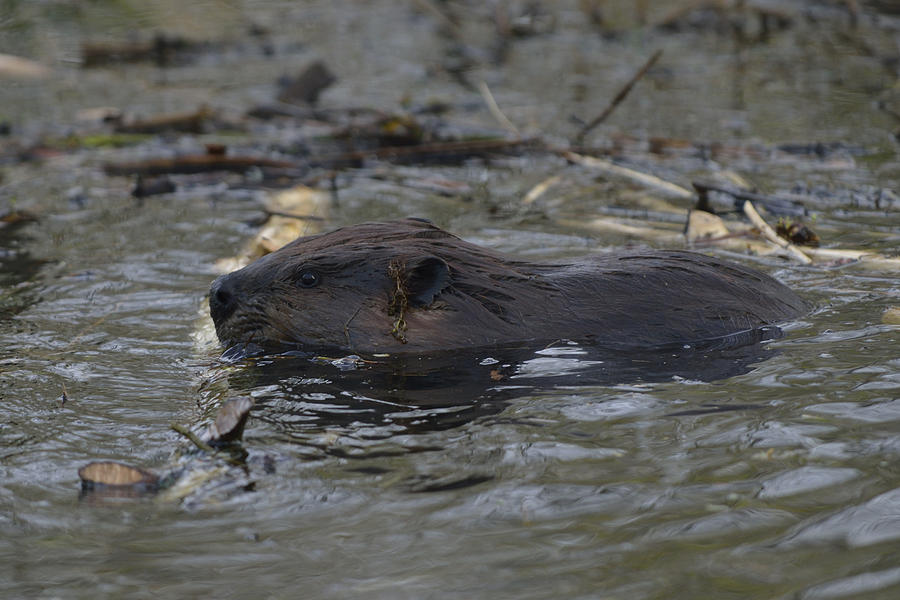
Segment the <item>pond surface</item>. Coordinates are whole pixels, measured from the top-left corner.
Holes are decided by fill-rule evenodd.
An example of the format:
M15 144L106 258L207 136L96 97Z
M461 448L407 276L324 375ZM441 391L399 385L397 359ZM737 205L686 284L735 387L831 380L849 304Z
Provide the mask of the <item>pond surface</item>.
M402 379L373 367L354 370L296 359L222 365L216 345L203 340L203 300L218 259L234 254L257 229L260 191L203 180L178 192L138 202L129 195L133 180L102 175L103 160L192 149L198 140L185 135L121 150L84 149L2 164L0 205L29 209L39 220L0 229L0 597L39 598L124 597L484 598L896 598L900 587L900 329L882 322L882 311L900 303L898 271L853 265L809 267L738 256L791 285L818 308L786 329L786 337L757 346L760 356L709 355L736 368L711 377L704 358L679 373L627 368L566 344L513 358L485 351L445 363L410 364ZM679 29L639 27L629 3L589 2L606 12L604 29L592 24L577 3L544 3L555 25L547 32L513 41L502 63L491 62L492 9L477 3L456 3L464 43L438 36L435 15L409 2L246 2L175 3L16 3L0 25L0 51L41 59L56 69L50 81L3 81L0 100L16 139L64 136L81 109L110 105L144 114L195 109L202 102L237 113L272 97L275 78L322 57L340 78L321 100L335 106L371 106L388 110L438 99L460 106L453 117L467 126L499 129L476 90L463 87L445 68L452 46L474 61L465 75L486 81L508 117L521 128L560 140L573 136L572 114L589 121L658 46L666 49L660 63L587 143L606 146L619 134L723 142L739 150L714 157L689 154L633 161L679 183L720 171L734 170L765 191L802 193L825 246L862 248L895 256L900 243L900 173L891 108L900 24L866 4L856 31L838 3L784 3L792 24L741 46L702 15ZM624 197L619 188L553 156L531 155L437 167L390 167L387 171L464 183L471 193L447 196L382 176L385 165L341 172L336 179L339 200L328 226L416 214L474 241L533 259L578 255L634 241L559 224L564 219L588 220ZM181 66L118 65L88 70L73 63L84 40L121 39L162 29L227 42ZM248 395L257 400L244 437L246 470L200 455L168 427L173 421L200 428L225 399ZM187 482L152 499L80 498L77 469L92 460L118 460L166 472L184 472ZM536 211L520 211L521 198L537 183L558 173L567 181ZM779 144L819 144L817 155L774 153ZM289 135L269 125L246 136L270 142ZM264 41L248 32L251 22L267 31Z

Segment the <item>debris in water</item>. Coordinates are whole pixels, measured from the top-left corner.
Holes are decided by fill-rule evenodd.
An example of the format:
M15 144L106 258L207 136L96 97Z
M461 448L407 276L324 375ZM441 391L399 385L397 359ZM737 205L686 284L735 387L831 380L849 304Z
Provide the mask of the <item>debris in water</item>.
M886 324L900 325L900 307L890 307L885 310L882 316L882 322Z
M144 134L155 134L167 132L176 132L200 134L205 133L209 127L209 123L215 116L215 111L205 105L194 111L183 113L166 114L144 119L120 119L115 121L114 130L119 133Z
M199 51L208 45L183 38L159 33L150 40L118 43L85 43L82 47L82 66L86 68L101 66L114 63L129 63L151 61L159 66L166 66L179 62L184 62L188 55Z
M23 79L39 79L46 78L51 72L49 68L33 60L7 54L0 54L0 78Z
M136 183L131 192L135 198L142 198L155 195L174 193L177 189L175 183L167 176L145 178L141 175L138 175Z
M335 76L322 61L316 61L309 65L295 78L287 78L279 82L281 90L278 96L278 101L286 103L315 105L321 92L337 80Z
M820 239L816 233L804 223L787 219L779 219L775 229L778 235L796 245L818 247L820 243Z
M254 402L251 397L241 397L228 400L220 407L214 422L207 431L204 437L209 444L214 446L240 442L247 420Z
M131 497L155 493L159 487L159 478L156 474L144 469L113 461L105 461L101 462L92 462L77 470L82 483L82 493L100 492L104 495Z

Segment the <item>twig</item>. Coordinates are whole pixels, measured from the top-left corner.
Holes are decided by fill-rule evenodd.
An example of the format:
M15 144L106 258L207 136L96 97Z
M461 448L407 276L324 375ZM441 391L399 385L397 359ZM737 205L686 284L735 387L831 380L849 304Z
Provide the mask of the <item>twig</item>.
M670 229L631 225L616 219L599 217L591 219L560 219L555 222L568 227L580 228L605 233L623 235L640 239L653 240L666 244L675 244L684 238L681 233Z
M493 117L505 128L520 138L522 137L520 132L516 126L507 118L501 110L485 81L481 79L477 86Z
M493 153L520 150L531 147L539 148L544 145L540 138L528 138L511 140L501 139L465 140L416 145L412 146L391 146L310 158L309 167L322 167L356 163L371 158L386 160L417 159L434 158L444 156L485 156Z
M864 267L875 270L894 271L900 271L900 257L887 257L873 252L830 248L826 249L820 248L807 248L805 250L815 262L820 263L830 261L851 261L859 264Z
M151 159L137 162L115 163L107 163L104 168L106 174L110 176L139 174L143 175L182 174L191 174L218 171L231 171L243 172L253 167L284 169L298 169L303 166L299 163L256 157L237 156L233 157L205 154L183 156L175 158Z
M644 186L653 188L668 196L680 199L693 199L693 193L687 189L649 174L644 173L617 165L609 161L568 151L563 151L562 156L571 162L597 170L608 174L622 177Z
M657 61L663 53L661 48L653 54L626 84L622 88L600 115L584 126L575 137L574 145L581 145L586 134L602 123L627 96L633 87Z
M24 79L41 79L51 75L51 70L47 67L37 62L24 58L7 54L0 54L0 76Z
M698 194L701 207L708 199L708 192L716 192L729 195L737 200L750 201L760 204L768 211L778 214L797 216L803 216L807 214L806 207L800 202L785 198L757 193L737 187L697 181L693 181L692 184ZM737 202L734 207L737 208Z
M245 461L242 459L246 457L246 452L243 450L243 457L239 459L227 454L222 453L217 449L205 442L195 434L187 427L176 422L172 422L170 428L184 436L194 444L199 449L210 454L218 456L231 465L241 467L245 467Z
M198 448L209 453L215 453L216 451L214 448L202 440L188 428L178 423L174 422L170 424L171 429L179 433L188 439Z
M769 241L787 251L790 255L803 264L809 264L813 261L808 256L788 241L780 237L762 218L748 199L743 203L743 211L754 226L758 228L765 238Z
M119 133L154 134L171 131L202 134L206 125L215 115L213 110L206 106L202 106L197 110L189 113L169 114L143 120L139 119L116 123L113 130Z
M238 156L234 157L204 154L121 163L107 163L104 168L107 175L136 175L189 174L218 171L243 172L253 167L288 170L305 171L310 167L327 168L336 168L355 165L368 158L391 160L433 158L443 156L482 156L497 152L516 150L530 146L539 147L542 143L540 139L520 139L511 140L501 139L468 140L423 144L412 146L392 146L314 157L306 161L291 162L258 157Z
M532 204L552 186L558 183L562 179L562 175L553 175L540 182L529 190L522 200L523 205L527 206Z

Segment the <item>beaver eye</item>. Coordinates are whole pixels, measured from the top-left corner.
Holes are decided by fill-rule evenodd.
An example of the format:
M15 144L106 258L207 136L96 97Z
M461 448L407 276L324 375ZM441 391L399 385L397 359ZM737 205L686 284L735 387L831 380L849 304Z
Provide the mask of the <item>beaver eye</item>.
M312 288L319 284L320 280L320 276L316 271L309 269L305 269L300 271L299 271L297 279L301 287L306 288Z

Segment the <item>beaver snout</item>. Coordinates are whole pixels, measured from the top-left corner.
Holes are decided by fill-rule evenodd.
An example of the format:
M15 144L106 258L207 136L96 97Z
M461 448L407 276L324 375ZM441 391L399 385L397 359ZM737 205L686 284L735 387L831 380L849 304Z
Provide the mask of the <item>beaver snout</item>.
M235 278L229 274L218 277L212 284L209 293L209 299L210 313L213 320L217 326L227 319L232 315L239 303L239 296Z

